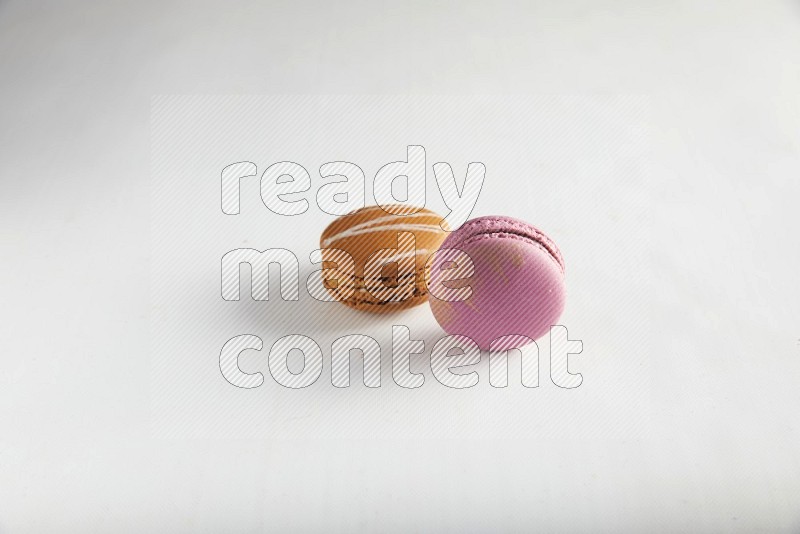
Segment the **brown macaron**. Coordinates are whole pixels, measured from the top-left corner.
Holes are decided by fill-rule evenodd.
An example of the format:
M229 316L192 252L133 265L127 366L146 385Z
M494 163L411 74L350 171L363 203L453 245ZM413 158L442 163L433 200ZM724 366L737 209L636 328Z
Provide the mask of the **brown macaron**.
M439 247L447 235L446 224L441 216L430 210L397 206L387 206L392 212L409 214L400 216L386 211L380 206L371 206L354 211L335 220L323 231L320 242L323 262L323 284L333 298L355 309L381 313L404 309L423 303L428 298L426 261Z

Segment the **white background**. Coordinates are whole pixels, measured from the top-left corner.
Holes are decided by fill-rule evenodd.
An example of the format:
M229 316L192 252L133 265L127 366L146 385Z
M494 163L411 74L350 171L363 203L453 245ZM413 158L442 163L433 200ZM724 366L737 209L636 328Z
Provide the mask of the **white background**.
M800 393L800 256L797 245L800 151L799 6L791 3L568 2L512 3L321 4L79 4L6 2L0 5L0 138L2 297L0 385L0 532L82 531L531 531L797 531L800 527ZM649 104L646 185L649 239L639 273L650 282L642 329L629 346L607 331L593 337L572 330L574 322L590 333L601 325L589 288L571 295L565 322L586 347L575 362L587 382L557 404L552 383L532 391L470 390L467 407L484 410L480 395L509 393L494 405L526 397L532 405L522 433L503 418L482 435L467 423L423 433L410 417L388 416L393 423L372 435L275 419L275 413L250 414L276 431L251 436L182 429L165 436L152 379L152 244L150 106L153 94L432 94L641 95ZM521 199L501 202L541 177L488 175L477 213L507 212L543 226L578 259L586 253L568 227L605 230L596 219L559 224L557 209L526 213ZM615 363L642 360L644 371L631 374L633 389L591 380L613 376ZM591 425L556 425L572 412L581 420L591 411L570 411L575 393L602 415ZM460 404L429 379L415 394L446 400L449 411ZM387 387L374 410L410 408ZM601 173L592 183L608 180L607 204L619 202L618 175ZM403 149L394 142L369 156L383 162L399 159ZM337 398L340 408L366 392L352 388ZM609 314L625 313L624 302L609 301ZM272 155L247 153L263 169ZM587 276L583 259L570 269ZM620 239L608 219L609 240ZM561 141L552 150L568 151Z

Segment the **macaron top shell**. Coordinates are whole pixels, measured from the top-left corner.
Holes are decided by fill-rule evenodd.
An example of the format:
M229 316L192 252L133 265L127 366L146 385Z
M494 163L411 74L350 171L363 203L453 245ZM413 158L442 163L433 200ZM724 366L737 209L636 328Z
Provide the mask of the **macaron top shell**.
M492 348L492 342L504 336L512 336L493 348L500 350L521 346L544 335L560 316L565 306L564 262L560 252L553 241L538 229L527 223L510 217L488 216L467 222L444 241L441 247L461 250L469 256L474 266L474 274L468 278L472 293L468 300L449 302L431 296L430 305L436 319L447 333L470 337L483 349ZM431 271L431 284L438 283L444 272L440 261L435 260Z
M564 272L564 262L559 250L553 241L539 229L524 221L506 216L485 216L466 222L457 230L449 235L443 244L441 248L455 248L481 239L494 238L517 239L544 247L547 251L559 265Z
M356 276L363 276L365 263L370 256L379 249L390 249L398 246L398 232L411 232L415 238L416 260L417 268L422 269L429 255L436 251L446 236L446 231L442 227L443 217L426 208L414 208L414 212L404 215L389 213L379 206L368 206L336 219L323 231L320 240L321 249L334 248L346 250L353 258L355 262ZM390 206L397 211L401 206Z

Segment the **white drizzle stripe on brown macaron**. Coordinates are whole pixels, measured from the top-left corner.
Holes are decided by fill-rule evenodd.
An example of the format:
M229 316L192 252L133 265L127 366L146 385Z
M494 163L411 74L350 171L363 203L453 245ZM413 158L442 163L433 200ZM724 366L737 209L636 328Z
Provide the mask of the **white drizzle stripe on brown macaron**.
M387 222L396 222L400 220L405 221L426 218L438 219L436 215L422 213L406 216L399 220L397 215L393 215L383 216L371 219L346 228L342 232L349 230L353 230L375 226Z
M423 232L438 233L442 232L441 226L432 224L395 224L391 225L359 227L361 225L356 225L340 232L322 241L323 247L328 247L339 240L357 235L366 234L382 231L411 232L418 231Z

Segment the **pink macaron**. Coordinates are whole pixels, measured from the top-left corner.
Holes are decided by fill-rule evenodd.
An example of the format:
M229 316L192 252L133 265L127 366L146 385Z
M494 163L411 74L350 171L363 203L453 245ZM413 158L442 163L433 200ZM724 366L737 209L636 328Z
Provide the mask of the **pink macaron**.
M430 288L442 283L445 288L469 287L471 291L462 291L457 300L447 297L441 299L432 293L429 302L435 318L447 333L468 336L484 349L506 350L524 345L545 335L552 325L556 325L565 307L564 261L554 242L538 229L523 221L505 216L485 216L468 221L446 238L432 263ZM459 282L455 278L453 269L464 274L464 266L453 262L456 252L448 253L443 249L454 249L468 255L474 267L472 275Z

